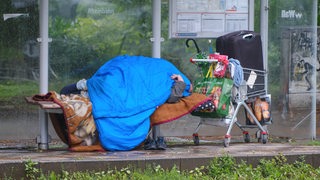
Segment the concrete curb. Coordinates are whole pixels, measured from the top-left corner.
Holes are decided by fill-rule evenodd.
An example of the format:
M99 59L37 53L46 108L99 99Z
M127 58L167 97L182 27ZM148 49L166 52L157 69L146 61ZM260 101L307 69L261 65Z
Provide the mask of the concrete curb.
M0 160L1 178L8 177L17 178L25 177L25 164L28 160L39 163L35 166L41 169L43 173L51 171L59 173L63 170L72 172L77 171L95 171L111 169L121 169L129 166L141 169L145 169L149 165L159 165L165 169L171 169L174 165L181 170L190 170L203 165L208 165L214 157L229 155L235 158L237 162L245 161L255 167L261 159L270 159L280 154L286 156L288 164L294 162L302 157L304 158L305 162L315 167L320 167L320 146L302 146L279 143L259 144L261 143L236 143L225 149L222 145L212 145L208 144L199 146L185 145L169 146L167 150L163 151L159 150L148 151L141 149L131 151L121 152L70 152L62 149L54 149L40 152L35 150L0 150Z

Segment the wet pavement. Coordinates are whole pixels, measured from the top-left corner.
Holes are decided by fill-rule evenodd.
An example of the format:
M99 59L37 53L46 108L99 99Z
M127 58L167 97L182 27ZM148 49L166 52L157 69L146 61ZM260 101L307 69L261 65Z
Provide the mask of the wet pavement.
M310 146L303 143L275 142L268 142L264 144L256 142L246 143L236 139L230 143L230 147L224 147L221 140L205 140L197 146L192 143L192 140L181 140L167 138L169 147L165 150L144 150L142 147L132 151L116 152L71 152L64 146L60 144L52 145L49 150L39 150L35 147L24 147L20 146L10 147L2 147L0 150L0 177L12 177L16 178L25 177L25 163L30 160L38 163L36 167L41 168L42 172L54 171L59 173L63 170L72 172L77 171L96 171L116 168L120 169L133 166L143 170L148 165L159 165L165 169L169 169L175 166L182 170L190 170L203 165L208 165L214 157L229 155L235 157L237 161L243 160L255 166L262 158L269 159L280 154L287 156L288 162L293 162L303 156L306 162L316 167L320 167L320 146Z
M310 120L300 121L290 121L289 118L282 118L280 113L273 113L274 120L273 124L268 127L269 135L269 140L266 144L258 143L254 136L255 129L249 130L252 138L250 143L244 143L241 131L236 126L232 131L232 136L230 146L225 148L223 145L224 136L227 128L223 127L203 126L199 131L200 139L200 145L196 146L193 142L192 135L199 121L192 117L161 125L161 135L165 135L169 147L165 150L145 150L141 147L135 150L122 152L70 152L65 144L54 138L49 145L49 150L39 150L35 140L28 141L23 139L17 141L5 140L0 140L0 180L4 177L11 177L15 179L19 179L26 176L25 167L26 162L31 161L37 163L36 167L41 169L44 173L52 171L59 173L63 170L72 172L77 171L97 171L111 169L120 169L133 166L140 169L144 169L149 165L159 165L165 169L169 169L175 166L181 170L190 170L203 165L208 165L213 158L218 156L231 155L238 161L243 160L254 166L258 164L261 159L270 159L277 155L281 154L287 157L288 162L293 162L303 156L306 162L315 167L320 167L320 151L319 140L316 147L307 144L311 142L310 135ZM320 134L319 122L317 124L317 135Z

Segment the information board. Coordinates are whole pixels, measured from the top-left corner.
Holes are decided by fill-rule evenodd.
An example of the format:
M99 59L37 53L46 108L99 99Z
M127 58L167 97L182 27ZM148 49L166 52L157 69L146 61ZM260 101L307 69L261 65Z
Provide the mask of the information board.
M253 10L254 0L170 0L170 4L169 7L170 11L169 18L170 16L169 33L170 38L213 38L218 37L227 33L239 30L253 30Z

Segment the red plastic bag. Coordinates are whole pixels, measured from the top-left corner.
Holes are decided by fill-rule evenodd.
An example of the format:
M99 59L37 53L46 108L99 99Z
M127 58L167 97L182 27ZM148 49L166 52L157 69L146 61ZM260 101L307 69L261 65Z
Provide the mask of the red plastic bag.
M226 77L225 76L226 70L229 62L228 60L228 56L224 55L216 54L215 53L214 58L218 60L217 66L216 67L214 71L214 76L220 78Z

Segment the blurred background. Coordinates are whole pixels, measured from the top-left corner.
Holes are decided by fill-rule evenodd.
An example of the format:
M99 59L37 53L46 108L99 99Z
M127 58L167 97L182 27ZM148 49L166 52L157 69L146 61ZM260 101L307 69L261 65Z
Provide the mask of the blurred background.
M103 64L113 57L122 54L152 56L152 4L152 0L49 0L49 36L52 40L49 44L49 90L58 92L64 86L84 78L88 78ZM318 97L319 87L319 59L317 55L319 50L317 28L319 18L314 4L319 2L311 0L304 1L294 0L269 0L267 63L268 69L268 92L272 97L272 115L273 123L268 128L271 137L281 137L289 139L315 139L311 133L315 128L319 137L319 112L312 105L313 98ZM40 133L38 107L29 105L25 102L24 97L39 93L39 58L40 52L38 39L39 35L39 1L33 0L3 0L0 4L1 15L0 24L0 140L24 140L35 139ZM196 47L186 47L184 38L169 38L169 4L169 0L161 0L161 36L165 40L161 44L161 57L173 63L193 81L200 75L197 67L188 60L196 54ZM178 120L161 126L161 134L167 136L191 136L199 121L198 117L188 115ZM203 126L199 131L199 135L208 136L224 136L226 127ZM304 74L294 70L296 66L305 66L308 62L313 69L308 72L316 87L310 90ZM208 52L211 46L215 52L215 38L202 38L196 40L200 49ZM260 1L254 1L254 31L260 33ZM49 134L53 140L58 138L49 122ZM235 128L231 135L238 136L243 134ZM238 116L239 121L243 121L245 117L242 110ZM317 124L313 122L316 114ZM316 99L317 106L320 100ZM222 1L213 1L219 3Z

